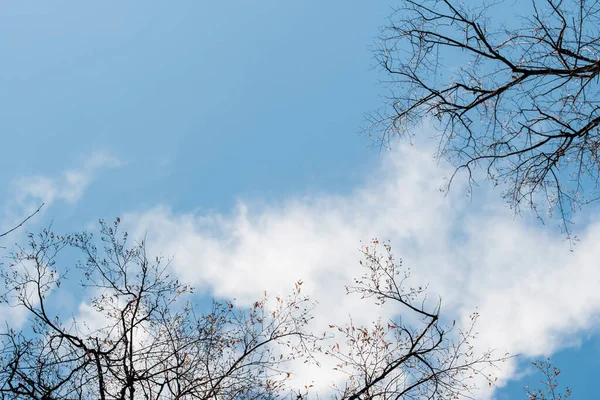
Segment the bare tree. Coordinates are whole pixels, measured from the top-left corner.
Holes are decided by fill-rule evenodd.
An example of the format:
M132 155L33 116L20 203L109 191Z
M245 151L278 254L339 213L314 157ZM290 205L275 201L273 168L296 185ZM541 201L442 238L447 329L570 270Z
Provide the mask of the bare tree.
M557 210L568 233L570 214L581 206L599 198L600 100L600 2L593 0L532 0L526 5L516 2L470 2L471 6L456 0L400 0L401 5L393 15L389 26L383 29L377 57L388 77L392 94L385 110L373 116L372 125L366 130L385 144L393 135L410 135L426 119L434 122L439 130L439 156L449 159L460 170L465 170L473 183L475 167L481 166L493 182L506 188L504 195L517 212L524 205L532 207L538 216L543 205L551 215ZM512 15L512 9L528 10L527 15Z
M238 310L230 303L215 302L207 313L200 315L181 297L190 293L191 288L168 275L168 266L159 259L147 259L144 242L126 247L127 234L118 234L118 221L112 226L101 222L104 247L99 250L93 243L91 235L58 236L47 230L38 235L30 235L29 246L16 255L11 269L3 273L8 290L4 297L5 301L25 308L29 314L30 330L18 331L9 328L3 335L0 370L0 395L6 399L205 399L269 398L276 396L289 376L281 367L290 358L309 357L315 340L303 330L310 318L311 304L306 297L301 297L299 283L289 299L277 299L275 309L265 310L266 299L258 300L250 310ZM80 285L85 289L91 289L93 294L91 303L99 322L62 318L57 310L52 311L48 296L66 280L68 271L55 266L60 255L67 248L79 249L86 259L76 267L85 276Z
M28 318L23 328L8 327L0 337L0 399L245 399L308 398L310 385L299 389L288 386L294 360L313 362L319 354L335 358L339 364L337 368L348 374L346 383L334 390L333 396L341 400L366 399L469 398L474 388L471 377L485 375L489 385L493 385L492 369L504 358L493 358L490 352L478 352L473 346L475 315L467 329L455 331L454 323L442 323L439 316L440 304L424 301L425 287L406 288L408 273L393 258L389 244L381 244L376 240L363 249L365 276L347 290L375 300L381 306L390 301L398 306L399 320L362 328L352 323L344 327L329 326L336 336L311 334L306 326L312 318L313 303L301 293L303 282L298 280L289 298L262 298L247 309L240 309L230 302L214 302L203 314L190 300L191 287L169 276L169 263L147 257L144 240L130 245L126 233L119 233L119 219L113 224L101 223L101 246L96 246L92 235L84 233L67 236L57 235L48 230L29 236L30 242L17 253L11 266L2 272L7 289L1 300L27 312ZM72 291L78 275L83 293L91 295L88 312L68 317L57 303L57 292ZM64 267L74 259L69 249L84 256L73 270ZM327 339L340 342L322 349Z
M349 293L358 293L364 298L374 298L379 305L389 302L403 310L399 320L376 323L369 327L355 326L352 322L345 327L331 326L339 331L345 339L347 346L341 348L337 343L328 349L328 353L339 361L338 368L348 374L348 380L345 386L338 389L339 399L440 399L473 398L476 387L474 376L480 376L482 381L491 386L495 385L494 369L509 356L495 357L491 351L480 351L474 348L476 313L471 316L470 325L455 332L455 321L448 324L440 320L440 301L427 305L426 287L406 287L410 274L394 257L389 243L380 244L376 239L370 245L363 248L365 275L356 281L356 286L346 288Z

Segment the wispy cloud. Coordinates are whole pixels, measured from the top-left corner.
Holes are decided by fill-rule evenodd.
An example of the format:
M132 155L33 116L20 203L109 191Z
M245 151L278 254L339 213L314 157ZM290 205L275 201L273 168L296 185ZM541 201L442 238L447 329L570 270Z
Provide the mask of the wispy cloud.
M4 208L5 212L2 226L10 227L35 211L41 203L45 203L44 212L55 202L60 201L73 205L81 199L86 189L96 177L98 172L103 169L119 167L125 163L107 152L96 152L87 157L83 163L75 168L66 169L56 176L49 176L41 174L13 179L9 189L11 196Z

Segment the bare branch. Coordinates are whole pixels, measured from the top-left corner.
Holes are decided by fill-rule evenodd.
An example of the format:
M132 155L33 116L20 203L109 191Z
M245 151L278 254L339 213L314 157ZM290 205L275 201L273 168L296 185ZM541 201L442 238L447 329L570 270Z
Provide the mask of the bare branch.
M377 55L379 63L390 79L388 83L392 92L385 112L375 115L366 131L383 144L389 143L390 137L411 135L424 120L434 121L440 132L438 157L450 160L458 170L467 171L469 180L473 183L475 170L481 167L492 182L506 187L504 195L518 213L523 205L536 210L545 207L550 217L557 210L568 235L570 215L582 206L600 198L600 84L600 2L589 0L531 0L530 15L515 17L508 21L498 20L494 12L500 3L474 2L471 8L452 0L401 0L402 5L392 16L392 23L383 30Z
M0 238L5 236L9 234L17 229L21 227L30 219L38 213L45 204L46 203L42 203L37 209L17 225L9 230L5 232L0 234Z

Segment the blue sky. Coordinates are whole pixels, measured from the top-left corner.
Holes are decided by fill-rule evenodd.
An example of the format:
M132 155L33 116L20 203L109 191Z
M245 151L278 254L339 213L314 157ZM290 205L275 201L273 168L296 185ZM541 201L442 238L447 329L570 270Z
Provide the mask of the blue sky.
M33 230L53 220L56 228L70 231L88 228L96 219L122 216L133 232L147 232L154 250L176 257L175 266L183 278L188 278L209 293L224 297L251 298L255 292L221 280L211 264L228 268L242 281L260 265L265 271L256 283L277 290L301 278L317 287L351 278L346 265L358 260L358 242L376 236L392 240L398 254L446 299L450 313L461 317L475 305L490 311L482 329L484 342L535 357L551 354L563 372L562 382L572 387L577 398L592 398L591 376L599 373L597 322L600 301L597 295L575 292L587 281L592 292L600 281L593 244L599 230L593 223L593 211L582 217L581 243L573 254L553 223L543 226L526 218L514 218L499 198L499 193L483 185L472 199L466 199L460 185L446 198L437 189L450 169L431 162L432 148L426 139L382 155L360 131L366 112L379 108L382 91L369 49L391 10L389 1L219 2L181 1L176 3L144 2L6 2L0 10L0 129L2 133L0 195L4 210L0 225L8 226L41 200L47 202L44 212L27 227ZM495 392L496 398L524 398L521 387L536 377L522 376L528 359L506 373L507 386ZM206 261L201 273L190 266L200 248ZM257 253L253 245L273 242L273 252ZM298 262L294 253L304 245L313 250ZM502 311L504 295L517 301ZM503 321L513 321L505 332L498 328ZM430 128L423 127L422 138L434 135ZM521 242L544 256L530 255ZM322 303L343 306L325 298ZM465 286L470 297L460 297ZM519 308L537 315L519 314ZM562 315L544 318L553 311Z

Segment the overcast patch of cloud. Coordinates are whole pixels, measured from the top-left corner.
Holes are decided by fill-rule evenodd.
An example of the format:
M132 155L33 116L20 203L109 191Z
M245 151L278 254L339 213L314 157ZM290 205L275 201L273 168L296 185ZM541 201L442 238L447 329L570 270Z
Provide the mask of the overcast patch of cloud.
M481 316L478 326L480 349L495 348L501 356L505 351L530 357L546 355L574 342L582 334L596 328L600 301L599 247L595 243L600 234L600 224L590 224L581 235L577 251L570 253L568 244L560 233L540 224L530 225L513 215L497 194L480 187L472 201L465 199L465 184L458 180L447 197L440 192L444 176L452 171L446 166L436 166L429 150L404 145L384 157L380 167L346 196L323 194L308 197L288 198L275 205L257 207L242 201L230 215L210 215L178 214L163 206L126 215L124 220L133 225L129 231L139 236L147 232L151 252L174 257L172 266L180 278L223 298L236 298L239 305L247 305L265 290L271 293L287 294L298 279L304 280L304 290L319 303L314 326L323 329L329 324L343 324L351 314L355 323L369 323L380 317L385 319L403 311L397 308L376 308L370 303L345 295L345 286L361 275L359 246L374 237L391 241L395 253L412 272L413 282L430 284L430 294L443 297L442 314L466 324L469 315L477 309ZM312 381L323 390L336 376L304 366L296 373L299 380ZM515 361L505 363L500 375L500 384L516 376Z

